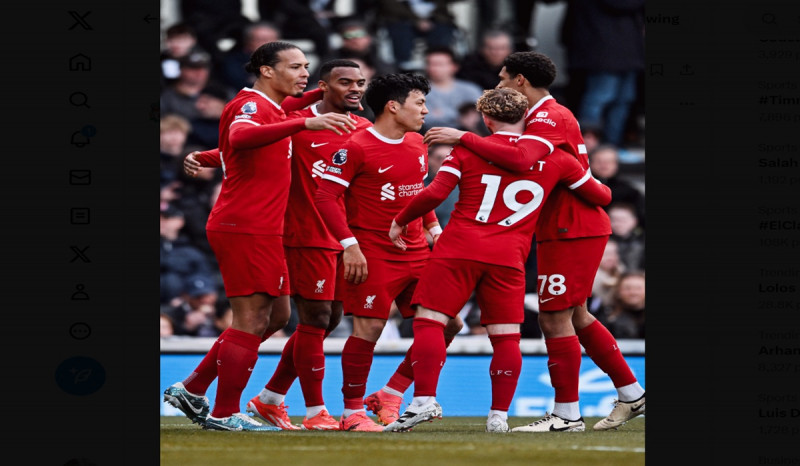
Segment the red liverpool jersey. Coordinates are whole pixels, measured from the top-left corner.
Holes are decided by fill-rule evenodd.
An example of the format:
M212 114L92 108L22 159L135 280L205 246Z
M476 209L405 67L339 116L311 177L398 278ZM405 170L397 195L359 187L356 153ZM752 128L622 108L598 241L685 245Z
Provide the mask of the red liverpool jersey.
M609 235L611 231L610 222L608 216L601 206L589 204L561 186L557 187L543 207L536 230L537 241L541 241ZM586 171L590 170L586 147L577 121L571 111L557 102L552 96L546 96L534 105L526 115L526 129L521 139L535 139L549 145L553 153L562 152L575 158Z
M610 202L610 190L596 182L580 165L575 159L561 151L557 151L536 164L532 170L522 174L511 173L488 162L463 147L456 146L440 168L437 178L453 187L457 182L451 178L456 176L460 194L449 222L433 250L431 258L447 258L466 259L515 268L524 271L524 265L530 249L532 237L539 217L547 198L560 183L567 190L579 189L581 193L596 202L606 203ZM512 147L520 135L506 132L498 132L487 138L494 142ZM401 216L411 209L413 205L401 212ZM421 206L417 213L428 208ZM405 217L398 216L401 222Z
M265 235L283 235L284 217L289 191L291 173L290 169L291 141L287 136L274 143L250 149L234 149L229 142L229 130L235 125L260 125L276 123L286 120L286 116L281 107L264 93L245 87L224 108L220 123L220 154L223 171L223 179L220 194L208 218L206 230Z
M347 223L365 255L389 260L412 261L427 258L430 252L424 233L421 219L409 223L407 233L403 237L408 247L406 252L396 248L387 235L395 215L404 207L425 187L423 181L427 173L427 150L419 133L409 132L400 139L390 139L381 135L372 127L351 136L347 143L332 155L332 161L322 178L346 187L345 200Z
M346 133L339 135L329 130L314 131L306 130L292 135L292 148L293 154L291 166L292 180L289 195L289 202L286 210L284 244L293 247L313 247L342 250L341 244L333 237L322 219L314 202L314 197L319 183L326 169L331 163L331 156L355 133ZM312 118L320 115L315 105L306 109L290 113L289 118ZM367 119L350 113L358 131L373 124Z

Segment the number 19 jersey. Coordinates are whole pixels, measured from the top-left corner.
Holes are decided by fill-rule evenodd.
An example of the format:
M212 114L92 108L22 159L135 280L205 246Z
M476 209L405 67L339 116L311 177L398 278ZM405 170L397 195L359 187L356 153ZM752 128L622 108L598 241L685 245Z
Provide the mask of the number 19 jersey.
M460 194L449 222L433 250L431 258L443 258L466 259L515 268L524 271L524 264L531 247L532 238L544 201L558 183L562 182L572 189L576 189L592 178L574 158L559 151L538 162L531 171L523 174L511 173L484 160L464 147L456 146L444 162L436 176L457 175ZM494 142L513 146L520 135L506 132L498 132L489 137Z

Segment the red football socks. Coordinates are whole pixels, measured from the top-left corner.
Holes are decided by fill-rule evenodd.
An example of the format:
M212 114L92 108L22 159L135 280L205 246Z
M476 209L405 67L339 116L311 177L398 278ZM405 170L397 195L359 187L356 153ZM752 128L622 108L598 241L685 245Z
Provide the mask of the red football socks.
M493 354L490 366L490 374L492 390L492 404L490 410L508 411L517 386L522 364L520 345L521 333L514 333L510 334L504 334L488 335L493 348Z
M629 385L637 381L621 352L614 337L602 323L596 320L592 324L576 332L581 345L585 348L587 354L599 368L609 375L615 387L620 387Z
M226 338L228 330L225 330L217 339L201 362L198 365L192 374L187 377L182 383L187 391L196 395L204 395L212 382L218 376L217 363L220 342Z
M241 395L252 373L258 358L258 350L262 337L234 329L228 329L225 339L221 341L218 353L218 388L213 410L211 416L218 418L227 417L240 411L240 403Z
M413 322L414 341L410 350L415 385L414 396L435 396L438 383L439 376L446 358L446 346L444 340L444 332L445 324L431 319L416 317Z
M386 386L403 394L413 382L413 370L411 364L411 346L406 354L404 359L399 365L395 372L387 383ZM454 336L450 336L445 338L445 346L449 347L450 343L454 340Z
M552 385L555 391L555 402L560 403L578 402L579 373L581 360L581 350L579 341L577 336L573 336L545 339L548 356L548 368Z
M295 367L300 383L306 406L319 406L324 405L322 390L322 383L325 371L325 357L323 349L323 342L326 330L302 324L298 324L294 333L297 337L294 347L293 358L295 362Z
M342 351L341 359L343 379L342 391L344 400L344 409L358 410L363 409L363 399L366 389L366 384L373 358L375 343L357 337L349 336Z
M285 395L298 375L294 363L294 349L298 334L296 330L287 341L281 353L281 357L271 378L265 386L266 390Z

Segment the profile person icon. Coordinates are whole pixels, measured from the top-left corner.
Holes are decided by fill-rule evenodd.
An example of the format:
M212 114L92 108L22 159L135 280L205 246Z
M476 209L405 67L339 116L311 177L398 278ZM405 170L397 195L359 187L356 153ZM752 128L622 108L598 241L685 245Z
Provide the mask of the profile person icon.
M80 284L76 285L76 287L77 291L71 295L71 300L89 300L89 295L84 291L84 287L85 288L83 284Z

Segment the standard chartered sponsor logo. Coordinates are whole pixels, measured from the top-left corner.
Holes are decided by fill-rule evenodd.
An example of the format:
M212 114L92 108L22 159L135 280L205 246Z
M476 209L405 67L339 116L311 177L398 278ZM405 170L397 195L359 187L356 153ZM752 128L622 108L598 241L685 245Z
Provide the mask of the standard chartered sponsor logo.
M420 182L416 184L406 185L402 185L398 186L399 193L399 197L416 196L424 187L424 182Z
M380 198L382 201L387 200L395 200L395 190L394 186L390 183L385 183L381 188L381 196Z
M315 162L314 162L312 166L312 178L315 177L322 177L324 173L326 168L326 163L325 165L324 160L319 160Z
M396 187L389 183L384 184L381 188L381 200L394 200L398 197L412 197L416 195L425 188L423 181L415 184L410 184L400 185Z

